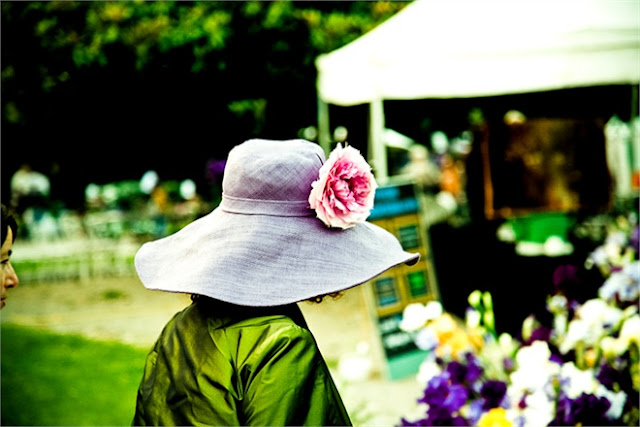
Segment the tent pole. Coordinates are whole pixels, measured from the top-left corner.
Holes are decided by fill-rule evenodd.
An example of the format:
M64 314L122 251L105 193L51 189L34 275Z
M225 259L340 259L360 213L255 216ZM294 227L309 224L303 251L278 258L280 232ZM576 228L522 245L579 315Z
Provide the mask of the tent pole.
M387 157L385 142L383 138L385 126L385 121L383 103L383 99L375 99L370 104L369 125L368 156L374 172L376 179L379 183L383 183L388 180Z
M318 140L319 144L324 151L328 157L330 150L331 139L330 135L329 112L329 108L327 103L318 95L317 102L318 126Z

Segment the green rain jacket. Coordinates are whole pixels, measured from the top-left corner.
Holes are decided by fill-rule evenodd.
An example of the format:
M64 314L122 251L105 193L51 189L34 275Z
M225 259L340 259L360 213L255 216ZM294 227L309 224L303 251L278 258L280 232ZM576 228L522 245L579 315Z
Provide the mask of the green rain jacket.
M203 298L175 315L166 325L147 358L142 381L138 391L134 425L250 425L273 426L296 425L352 425L327 367L297 305L267 308L239 307Z

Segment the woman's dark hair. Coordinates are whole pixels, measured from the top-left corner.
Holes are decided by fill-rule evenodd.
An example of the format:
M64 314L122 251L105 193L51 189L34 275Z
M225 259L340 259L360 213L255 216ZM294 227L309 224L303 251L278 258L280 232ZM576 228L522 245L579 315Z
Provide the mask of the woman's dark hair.
M0 224L1 224L1 241L3 245L8 235L8 229L11 228L13 235L13 240L15 240L17 233L18 226L16 221L14 217L7 207L3 203L1 207L2 212L2 216Z
M306 300L307 302L316 303L321 303L326 297L330 297L334 299L334 300L338 299L343 296L344 292L340 290L339 292L331 293L317 296ZM205 301L211 303L212 301L215 302L216 300L202 295L196 294L191 294L191 301L195 303L203 302Z
M330 297L335 300L336 300L342 297L344 293L344 291L340 291L332 293L316 296L306 300L307 302L316 303L322 303L325 298Z

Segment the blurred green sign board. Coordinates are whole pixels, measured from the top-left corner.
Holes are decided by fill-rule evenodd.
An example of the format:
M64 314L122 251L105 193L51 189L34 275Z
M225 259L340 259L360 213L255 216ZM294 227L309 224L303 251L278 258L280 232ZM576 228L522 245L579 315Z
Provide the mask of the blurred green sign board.
M421 256L420 261L414 266L399 265L370 281L372 314L376 322L382 348L387 364L387 372L390 379L398 379L416 374L427 353L416 346L411 335L399 328L404 308L409 304L418 302L423 303L440 299L431 260L431 252L426 228L422 224L420 206L412 183L403 185L381 187L377 189L374 207L369 218L371 222L382 227L396 236L405 250L411 252L419 252Z
M509 221L514 231L516 240L521 241L529 241L539 243L543 243L551 236L557 236L566 241L570 230L574 225L576 221L569 214L562 212L551 212L547 213L537 213L512 219Z

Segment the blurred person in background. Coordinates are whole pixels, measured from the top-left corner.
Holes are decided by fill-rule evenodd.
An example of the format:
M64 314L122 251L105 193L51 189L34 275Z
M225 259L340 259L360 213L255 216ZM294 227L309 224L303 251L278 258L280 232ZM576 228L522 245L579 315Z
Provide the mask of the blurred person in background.
M47 176L37 171L33 170L30 164L24 162L12 177L10 185L12 198L11 203L18 214L22 214L27 208L35 206L42 207L46 207L46 201L50 194L50 181Z
M33 237L32 234L38 234L37 230L42 221L47 217L48 213L50 198L50 181L48 177L42 173L32 169L31 165L24 162L11 178L10 186L11 190L11 208L15 210L17 216L25 227L22 228L23 236L21 237L29 238Z
M0 310L6 305L7 293L8 289L17 287L19 283L18 277L10 261L10 257L12 253L12 247L17 235L18 227L15 219L6 206L2 204L1 209L2 213L1 230L2 247L1 245L1 256L0 279L2 283L1 300Z
M137 397L133 425L351 425L351 421L325 362L297 304L303 301L321 302L323 298L364 283L396 265L417 263L420 254L405 253L395 236L366 220L372 208L376 185L370 167L355 148L337 146L326 162L323 150L315 143L300 139L285 141L249 140L233 148L229 154L222 182L222 201L216 209L169 236L144 244L135 256L135 268L146 289L192 294L193 303L173 317L166 325L148 356Z
M400 174L407 174L413 178L418 189L423 192L436 192L441 180L441 172L436 163L431 158L429 151L424 145L418 144L413 144L409 149L408 163L400 170Z
M158 182L151 191L149 202L149 216L153 219L155 227L154 230L154 237L157 238L163 237L167 235L169 220L168 216L171 210L171 202L169 194L167 190L162 182Z

